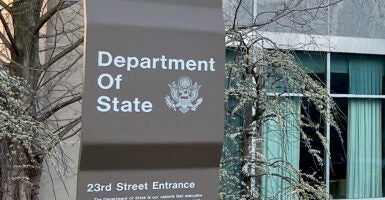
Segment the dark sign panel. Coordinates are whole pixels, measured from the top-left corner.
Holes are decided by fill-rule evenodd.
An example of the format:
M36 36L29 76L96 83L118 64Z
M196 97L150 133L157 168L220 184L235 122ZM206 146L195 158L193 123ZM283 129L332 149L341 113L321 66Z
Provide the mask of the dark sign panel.
M83 106L82 147L78 183L78 199L193 199L217 199L218 175L218 168L223 136L224 33L221 0L87 0L85 4L86 14L86 39L85 80Z

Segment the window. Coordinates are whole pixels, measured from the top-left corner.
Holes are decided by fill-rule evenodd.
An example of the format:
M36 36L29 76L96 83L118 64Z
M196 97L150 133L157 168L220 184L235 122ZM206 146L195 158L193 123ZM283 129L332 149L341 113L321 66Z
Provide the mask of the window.
M384 105L383 101L384 97L384 61L382 57L378 56L369 56L345 54L331 54L331 87L332 93L342 111L346 117L346 121L341 121L342 133L340 137L336 132L331 132L330 144L331 154L330 177L330 191L335 198L371 198L383 196L384 180L382 175L383 167L383 154L382 145Z
M314 72L311 76L315 79L320 80L330 87L330 93L338 105L342 114L339 120L339 125L341 129L341 133L329 128L327 124L319 130L324 132L330 142L329 148L331 153L331 160L325 160L324 166L320 166L309 153L301 141L300 152L290 151L299 157L299 169L303 172L311 174L315 172L318 177L324 177L323 181L327 181L329 191L335 199L363 199L384 197L385 187L385 180L382 175L385 170L385 166L384 135L385 95L384 67L385 63L383 58L379 56L348 54L327 53L305 52L296 52L295 56L299 65ZM275 144L265 143L263 148L269 148L277 149L275 153L270 149L264 154L279 155L279 149L285 147L290 138L276 138L271 141ZM322 145L315 135L313 130L303 130L308 133L309 137L314 137L313 148L322 149ZM310 106L307 110L301 109L301 113L308 112L313 120L318 120L316 111ZM273 181L265 181L266 186L275 185L277 187L283 187ZM289 162L298 163L297 159L293 158L289 155L285 155ZM271 186L270 191L276 192L280 190ZM306 101L306 97L301 97L302 102ZM271 123L269 127L275 127ZM329 68L326 63L330 63Z
M298 93L295 87L300 88L300 86L292 85L288 77L291 74L285 74L283 77L267 76L270 80L266 84L271 94L269 101L278 101L279 108L271 108L275 116L265 122L262 140L262 152L264 156L271 164L266 173L275 175L262 177L262 199L299 199L289 195L288 189L293 185L288 182L298 180L297 173L293 173L293 171L299 170L303 173L314 176L317 181L306 176L301 176L312 184L316 185L318 181L323 181L325 171L320 160L314 156L314 149L321 150L317 154L323 157L324 154L322 141L317 134L316 129L309 127L299 127L298 121L302 119L305 121L310 118L313 122L317 122L323 124L319 113L315 107L309 102L307 97L302 94ZM296 61L307 73L317 81L322 82L326 79L326 68L327 58L326 53L295 52ZM323 132L322 124L317 131ZM306 134L306 141L301 135ZM280 95L283 92L289 92L285 94ZM269 116L269 110L266 115ZM292 78L296 78L294 74ZM295 74L297 72L291 71ZM279 87L270 86L274 85Z
M338 122L341 130L341 134L333 129L320 118L315 108L310 105L305 108L299 104L307 102L307 97L300 94L295 95L289 94L286 98L287 102L282 102L282 107L276 108L275 112L282 112L280 116L289 116L297 119L306 112L311 119L322 124L318 131L328 137L331 159L325 159L321 165L308 151L307 147L300 135L299 127L294 126L290 123L291 119L286 119L284 124L279 124L274 118L267 120L263 128L263 133L268 133L261 136L263 141L257 150L270 160L284 160L292 167L308 174L315 173L317 178L326 183L328 191L336 199L365 199L385 197L385 180L382 175L385 171L385 139L384 135L385 113L385 60L382 56L296 51L295 55L296 61L299 65L309 72L314 79L321 81L330 89L330 94L336 102L340 110L341 116ZM284 188L289 186L278 179L263 177L256 181L263 187L261 192L265 199L272 198L285 199ZM300 127L313 140L312 147L320 150L323 146L316 133L312 128ZM241 149L245 144L241 144L242 138L238 138L231 148L234 152L233 156L239 156L243 153ZM289 168L284 166L271 167L269 173L280 174L291 177L287 173ZM234 126L242 126L241 114L238 118L232 118ZM233 169L240 169L243 164L238 159L234 164ZM270 100L275 100L276 96L272 95ZM325 152L321 151L320 154L326 157ZM287 92L283 86L281 92ZM286 105L291 100L291 106ZM240 189L238 184L234 188ZM232 107L231 100L228 106ZM288 115L284 112L293 113Z

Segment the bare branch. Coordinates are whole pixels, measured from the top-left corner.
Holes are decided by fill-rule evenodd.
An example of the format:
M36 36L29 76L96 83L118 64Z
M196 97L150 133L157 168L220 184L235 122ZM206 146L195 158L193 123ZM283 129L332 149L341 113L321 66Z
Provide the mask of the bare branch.
M233 20L233 29L235 29L236 25L236 23L238 15L239 10L242 4L242 0L239 0L239 2L235 11L234 17Z
M55 14L61 10L65 9L77 3L76 1L72 1L68 2L63 0L60 0L57 4L50 9L43 15L41 17L38 23L35 27L33 31L35 33L39 32L39 31L47 21L51 19Z
M15 43L15 42L11 31L9 25L6 21L3 14L0 14L0 18L1 22L2 23L9 40L10 40L10 42L13 46Z
M39 84L39 88L42 87L58 76L64 73L65 72L69 72L67 71L71 68L82 58L83 54L80 54L74 61L65 68L62 70L58 72L43 83L41 84ZM41 80L43 80L42 78Z
M10 63L9 63L2 59L0 59L0 68L3 67L5 67L9 69L10 67ZM0 55L1 57L1 53Z
M9 40L8 42L8 40L4 34L0 32L0 39L9 50L12 51L15 49L11 43Z
M73 43L65 49L63 50L59 53L54 56L46 63L42 65L41 66L40 68L42 72L48 69L49 67L50 66L62 58L73 50L75 49L82 44L84 40L84 36L83 36L74 43Z
M65 137L64 136L81 122L81 117L78 118L73 121L72 121L59 129L61 131L58 134L61 140L64 140L69 138L76 134L79 131L80 127L78 130L74 131L74 133Z
M5 1L0 1L0 6L4 8L6 11L10 12L9 6L10 5L4 2Z
M39 36L40 39L44 39L48 38L57 37L57 36L66 34L75 32L85 27L83 26L77 26L79 27L75 27L75 28L63 31L62 31L59 33L58 33L47 35L44 34ZM49 49L44 49L47 50ZM41 51L43 51L42 49Z
M82 99L82 95L80 94L77 95L68 100L58 104L49 110L41 114L40 115L37 120L42 122L50 117L58 111L65 107L81 100Z

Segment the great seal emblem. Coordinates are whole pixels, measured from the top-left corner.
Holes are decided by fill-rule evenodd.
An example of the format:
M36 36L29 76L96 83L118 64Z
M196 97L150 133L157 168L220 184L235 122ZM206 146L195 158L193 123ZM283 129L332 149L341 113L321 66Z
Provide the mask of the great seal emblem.
M168 107L176 111L177 107L182 113L187 113L189 110L196 111L197 107L203 102L202 98L197 99L198 97L199 90L201 86L197 84L197 82L194 83L196 84L192 84L192 80L188 77L187 76L183 76L178 80L177 85L174 81L172 84L168 84L171 91L171 98L168 94L165 98L165 101Z

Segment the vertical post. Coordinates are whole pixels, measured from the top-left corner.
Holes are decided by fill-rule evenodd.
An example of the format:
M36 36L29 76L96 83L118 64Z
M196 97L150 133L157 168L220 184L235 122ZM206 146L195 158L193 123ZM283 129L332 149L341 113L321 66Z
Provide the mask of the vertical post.
M326 154L325 155L325 178L326 192L329 193L330 193L330 156ZM327 54L327 60L326 77L326 81L329 95L330 95L331 79L330 71L331 65L330 67L331 61L331 54L329 51ZM331 27L330 20L330 6L328 6L327 10L328 14L327 24L328 30L328 41L329 45L328 47L330 50L330 36L331 30L330 25ZM326 129L327 147L330 152L330 123L327 122L326 125ZM327 104L327 109L329 113L330 111L330 104ZM330 0L328 0L328 5L331 5L330 4Z
M330 190L330 157L329 155L325 153L325 180L326 190L328 194ZM330 74L330 62L331 56L329 51L327 54L327 66L326 70L327 78L327 87L329 90L329 96L330 94L330 85L331 87L330 79L331 81ZM330 124L328 121L326 124L326 129L327 147L330 152ZM330 105L328 102L327 106L327 110L330 111Z
M250 172L252 176L250 179L250 196L252 196L253 197L256 191L256 183L257 183L255 175L256 171L255 167L253 164ZM256 148L257 137L254 133L251 137L250 148L250 156L252 161L254 161L256 159L256 155L257 147ZM257 34L256 31L252 31L252 35L253 47L252 53L253 51L253 60L254 62L257 58L256 57L256 43L254 43L254 42L257 38ZM251 24L253 24L255 20L257 13L257 0L253 0ZM255 109L253 106L252 111L252 115L255 115Z

